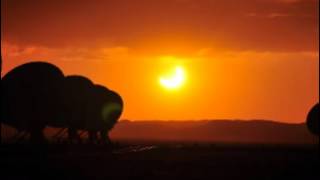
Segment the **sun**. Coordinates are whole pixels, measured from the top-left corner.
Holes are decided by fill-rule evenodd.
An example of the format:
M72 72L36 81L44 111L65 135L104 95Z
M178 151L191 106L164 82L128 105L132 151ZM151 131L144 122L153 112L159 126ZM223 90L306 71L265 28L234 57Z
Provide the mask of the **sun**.
M176 66L174 69L174 70L173 74L168 75L164 76L160 76L159 81L160 85L166 89L171 90L175 90L180 88L184 83L186 78L185 73L185 72L184 68L180 66Z

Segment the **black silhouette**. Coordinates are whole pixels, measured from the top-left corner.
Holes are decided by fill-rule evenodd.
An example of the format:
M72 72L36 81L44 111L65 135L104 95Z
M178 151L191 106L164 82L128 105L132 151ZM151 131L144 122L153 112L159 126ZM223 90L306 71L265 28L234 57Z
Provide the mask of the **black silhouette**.
M59 110L60 107L57 100L59 97L59 93L64 76L61 70L53 65L42 62L32 62L20 66L14 69L5 75L2 80L1 115L1 122L13 126L19 131L27 131L31 133L31 140L37 143L45 141L42 131L50 120L58 118Z
M319 136L319 103L315 105L310 111L307 116L307 120L306 123L308 128L310 132L314 134Z
M1 53L0 66L0 71L1 85L2 83L2 51L1 49ZM0 116L0 143L2 143L2 128L1 119L2 119ZM2 89L2 84L1 87Z
M43 133L43 129L47 126L62 128L58 133L63 133L67 128L70 142L81 142L81 138L78 132L80 130L88 132L90 142L94 143L98 142L98 137L97 133L100 131L101 141L106 142L110 142L108 135L108 131L110 131L121 115L123 107L123 102L120 96L116 93L107 89L108 88L98 85L94 85L92 81L85 77L81 76L69 76L65 77L60 69L55 66L48 63L40 62L33 62L18 67L6 74L2 80L1 115L1 122L16 128L18 131L17 137L22 138L25 134L30 133L32 142L37 143L41 143L46 142Z
M71 141L80 141L80 137L77 132L77 130L87 130L88 125L90 121L90 116L89 118L90 113L88 111L90 105L90 101L92 94L92 90L93 84L90 80L85 77L81 76L67 76L64 81L64 90L62 96L63 117L63 118L54 121L49 123L50 126L61 127L68 128L69 137Z
M98 130L100 133L101 139L103 143L110 143L110 140L108 136L107 132L111 130L117 122L123 110L123 101L121 97L116 93L115 92L110 90L103 86L99 85L95 85L93 89L93 95L94 93L91 109L91 116L94 119L92 124L90 124L90 132L89 130L90 135L93 139L91 140L95 140L96 139Z
M64 90L62 99L64 99L62 104L64 111L63 118L49 123L50 126L58 127L63 128L68 128L68 132L69 138L71 142L82 142L79 133L78 135L78 130L87 131L89 135L89 141L92 143L98 143L98 132L100 132L101 142L106 143L110 142L107 134L109 130L111 130L115 123L116 123L122 112L123 104L121 97L117 93L113 92L102 86L98 85L94 86L92 82L88 79L84 77L80 76L69 76L65 78Z

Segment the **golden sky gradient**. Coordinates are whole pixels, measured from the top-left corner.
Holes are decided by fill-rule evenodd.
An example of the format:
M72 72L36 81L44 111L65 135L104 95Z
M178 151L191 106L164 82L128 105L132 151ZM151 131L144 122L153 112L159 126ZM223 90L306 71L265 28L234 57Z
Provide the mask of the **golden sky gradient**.
M104 85L120 93L125 101L125 108L121 119L142 120L191 120L214 119L267 119L284 122L304 122L307 113L314 104L319 101L319 15L318 0L201 0L89 0L66 1L62 0L47 1L37 0L1 0L1 45L3 56L3 75L18 65L35 60L47 61L59 66L67 75L80 74L91 78L95 83ZM159 84L159 77L178 66L184 67L186 79L182 87L175 91L168 91Z

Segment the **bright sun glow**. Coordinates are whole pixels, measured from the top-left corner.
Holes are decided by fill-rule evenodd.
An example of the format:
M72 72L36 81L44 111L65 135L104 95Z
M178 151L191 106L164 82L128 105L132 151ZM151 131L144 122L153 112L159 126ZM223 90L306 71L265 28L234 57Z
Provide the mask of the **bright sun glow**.
M160 84L165 88L171 90L177 89L181 87L184 84L185 80L185 72L183 68L179 66L175 68L174 74L173 74L169 76L161 76L159 79Z

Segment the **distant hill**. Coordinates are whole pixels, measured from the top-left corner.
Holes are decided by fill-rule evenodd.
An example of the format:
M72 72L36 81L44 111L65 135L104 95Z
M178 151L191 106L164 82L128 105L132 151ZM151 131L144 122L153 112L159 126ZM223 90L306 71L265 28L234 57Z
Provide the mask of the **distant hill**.
M118 123L111 133L111 137L115 139L138 140L174 141L201 142L215 142L238 143L256 143L289 144L312 144L319 143L319 139L311 134L309 132L305 124L289 124L263 120L241 121L243 120L213 120L209 121L146 121L142 122L136 121L122 121Z
M111 138L115 140L140 141L158 141L173 142L177 141L182 142L203 143L207 142L214 143L252 143L275 144L314 144L319 143L319 139L310 133L304 123L298 124L289 124L263 120L254 120L250 121L238 120L216 120L194 121L126 121L120 121L111 132ZM14 131L6 126L2 126L2 139L13 135ZM46 135L50 138L58 129L46 128Z

